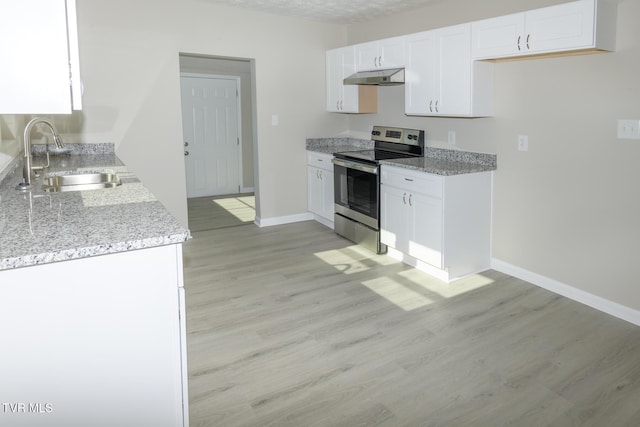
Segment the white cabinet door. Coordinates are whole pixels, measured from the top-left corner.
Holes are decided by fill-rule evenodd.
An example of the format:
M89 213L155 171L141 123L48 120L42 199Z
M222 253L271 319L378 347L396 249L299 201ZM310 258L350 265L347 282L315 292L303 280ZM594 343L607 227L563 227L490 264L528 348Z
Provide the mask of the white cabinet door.
M405 91L405 114L423 115L435 113L434 99L436 97L439 75L437 30L419 33L408 37L406 43Z
M410 228L412 232L409 238L408 247L408 254L414 257L430 264L438 268L443 268L443 205L441 199L417 193L411 193L408 198L408 202L411 214L410 221Z
M466 24L445 28L438 32L438 66L439 90L436 98L438 114L447 115L471 115L471 86L472 82L471 63L470 25Z
M410 213L407 207L407 191L388 185L382 184L380 192L380 206L381 212L380 216L381 224L381 242L404 253L408 253L409 249L409 236L414 233L409 232L410 220Z
M314 214L327 220L322 222L326 224L333 223L334 209L334 199L333 166L331 162L333 155L313 152L308 152L307 156L308 184L308 210Z
M370 70L379 68L378 60L379 60L378 42L376 41L371 42L359 44L355 46L356 63L356 67L357 71Z
M524 13L518 13L514 14L474 22L472 24L472 41L473 39L472 55L474 59L493 58L516 55L521 54L525 45L522 38L525 33L525 24Z
M333 222L334 210L334 175L332 171L322 170L320 175L321 179L322 192L321 203L321 209L319 213L321 216Z
M472 23L472 58L477 59L488 59L590 49L613 50L615 43L615 5L607 2L592 0L580 0L572 2L505 16L479 21Z
M75 6L75 0L0 0L0 9L4 18L0 30L0 50L3 65L0 69L0 114L48 114L71 113L72 109L81 109L80 84Z
M316 167L307 166L308 174L308 210L313 213L319 214L322 209L322 182L320 178L320 174L322 170Z
M182 275L181 254L178 244L152 248L0 271L0 324L12 326L4 327L0 355L0 395L7 403L30 402L50 405L51 412L0 413L1 425L22 426L160 426L173 427L187 425L188 402L185 393L186 363L180 316L184 316L179 298Z
M443 216L441 199L383 184L381 188L381 242L399 251L433 265L438 268L442 268L442 238L442 220Z
M333 222L334 208L334 197L333 172L310 166L308 166L308 210L313 213Z
M358 71L381 69L398 68L404 67L405 63L404 43L405 37L401 36L381 40L377 41L359 44L355 46L356 52L356 67Z
M594 0L584 0L526 12L525 17L526 35L524 40L526 48L535 53L566 50L572 48L593 46L594 37Z
M397 37L386 39L379 41L380 68L401 68L405 66L405 36Z
M409 115L444 116L457 116L462 117L485 116L492 114L493 65L489 63L475 64L471 61L471 41L470 24L462 24L408 36L406 44L405 89L405 113Z
M343 85L344 78L356 72L355 61L355 47L349 45L349 47L331 50L326 53L327 106L327 111L331 112L352 113L371 113L377 111L377 88L374 86Z
M354 52L352 48L342 48L333 50L327 52L326 57L327 100L327 110L331 112L340 112L344 110L345 90L353 92L356 90L356 86L348 87L343 85L343 80L349 73L350 68L355 72L355 65L349 67L349 63L353 64L354 60ZM350 95L350 99L355 98L355 95Z

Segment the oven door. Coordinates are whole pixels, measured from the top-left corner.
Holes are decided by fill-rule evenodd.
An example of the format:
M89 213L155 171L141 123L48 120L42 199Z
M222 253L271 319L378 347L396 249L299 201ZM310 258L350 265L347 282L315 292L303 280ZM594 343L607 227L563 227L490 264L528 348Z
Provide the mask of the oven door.
M334 197L336 213L361 223L375 230L379 230L379 181L378 166L341 159L334 158Z

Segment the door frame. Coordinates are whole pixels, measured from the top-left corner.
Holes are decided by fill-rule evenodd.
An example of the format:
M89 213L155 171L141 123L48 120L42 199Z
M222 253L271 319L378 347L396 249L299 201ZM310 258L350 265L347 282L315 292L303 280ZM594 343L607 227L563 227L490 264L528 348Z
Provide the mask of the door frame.
M180 78L186 77L189 78L208 79L221 80L234 80L236 85L236 114L237 118L236 122L238 139L237 143L238 149L238 163L239 185L239 193L245 188L244 183L243 158L242 129L241 91L241 80L240 76L226 75L210 74L198 73L180 72ZM183 108L182 102L182 96L181 99L181 108ZM185 167L185 175L186 173L186 165Z

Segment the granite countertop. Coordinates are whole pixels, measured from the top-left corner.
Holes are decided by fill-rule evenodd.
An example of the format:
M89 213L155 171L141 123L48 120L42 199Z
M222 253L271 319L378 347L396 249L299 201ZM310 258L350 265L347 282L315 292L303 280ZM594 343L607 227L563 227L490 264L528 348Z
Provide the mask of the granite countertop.
M408 158L389 160L383 160L379 162L383 165L386 165L399 167L418 171L428 173L446 176L464 174L484 172L492 171L496 169L495 165L487 165L476 163L448 160L430 157L418 157L414 158Z
M310 138L306 140L306 150L326 154L332 154L340 152L364 150L367 149L373 149L373 141L369 140L363 140L354 138L342 137L337 138Z
M34 179L31 191L19 191L14 188L22 179L22 160L16 161L0 184L0 270L121 252L183 242L190 238L190 234L142 184L115 155L112 144L68 144L68 146L79 146L74 154L51 155L51 167L44 171L43 175L64 171L116 171L123 185L108 189L47 193L43 191L41 179ZM41 156L34 156L34 165L44 164L46 160ZM80 146L92 146L84 150Z
M456 150L444 149L430 147L425 147L425 157L406 158L380 161L380 164L394 166L418 171L446 176L473 173L493 171L497 169L497 155ZM311 138L306 141L306 150L329 154L338 152L353 151L373 148L373 141L363 140L345 137L343 138Z

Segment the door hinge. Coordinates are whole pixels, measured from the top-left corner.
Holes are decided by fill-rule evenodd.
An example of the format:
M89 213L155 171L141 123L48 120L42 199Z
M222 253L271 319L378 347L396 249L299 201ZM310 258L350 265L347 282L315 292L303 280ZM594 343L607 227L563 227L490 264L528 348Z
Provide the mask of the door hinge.
M237 145L240 145L239 136L237 139Z

